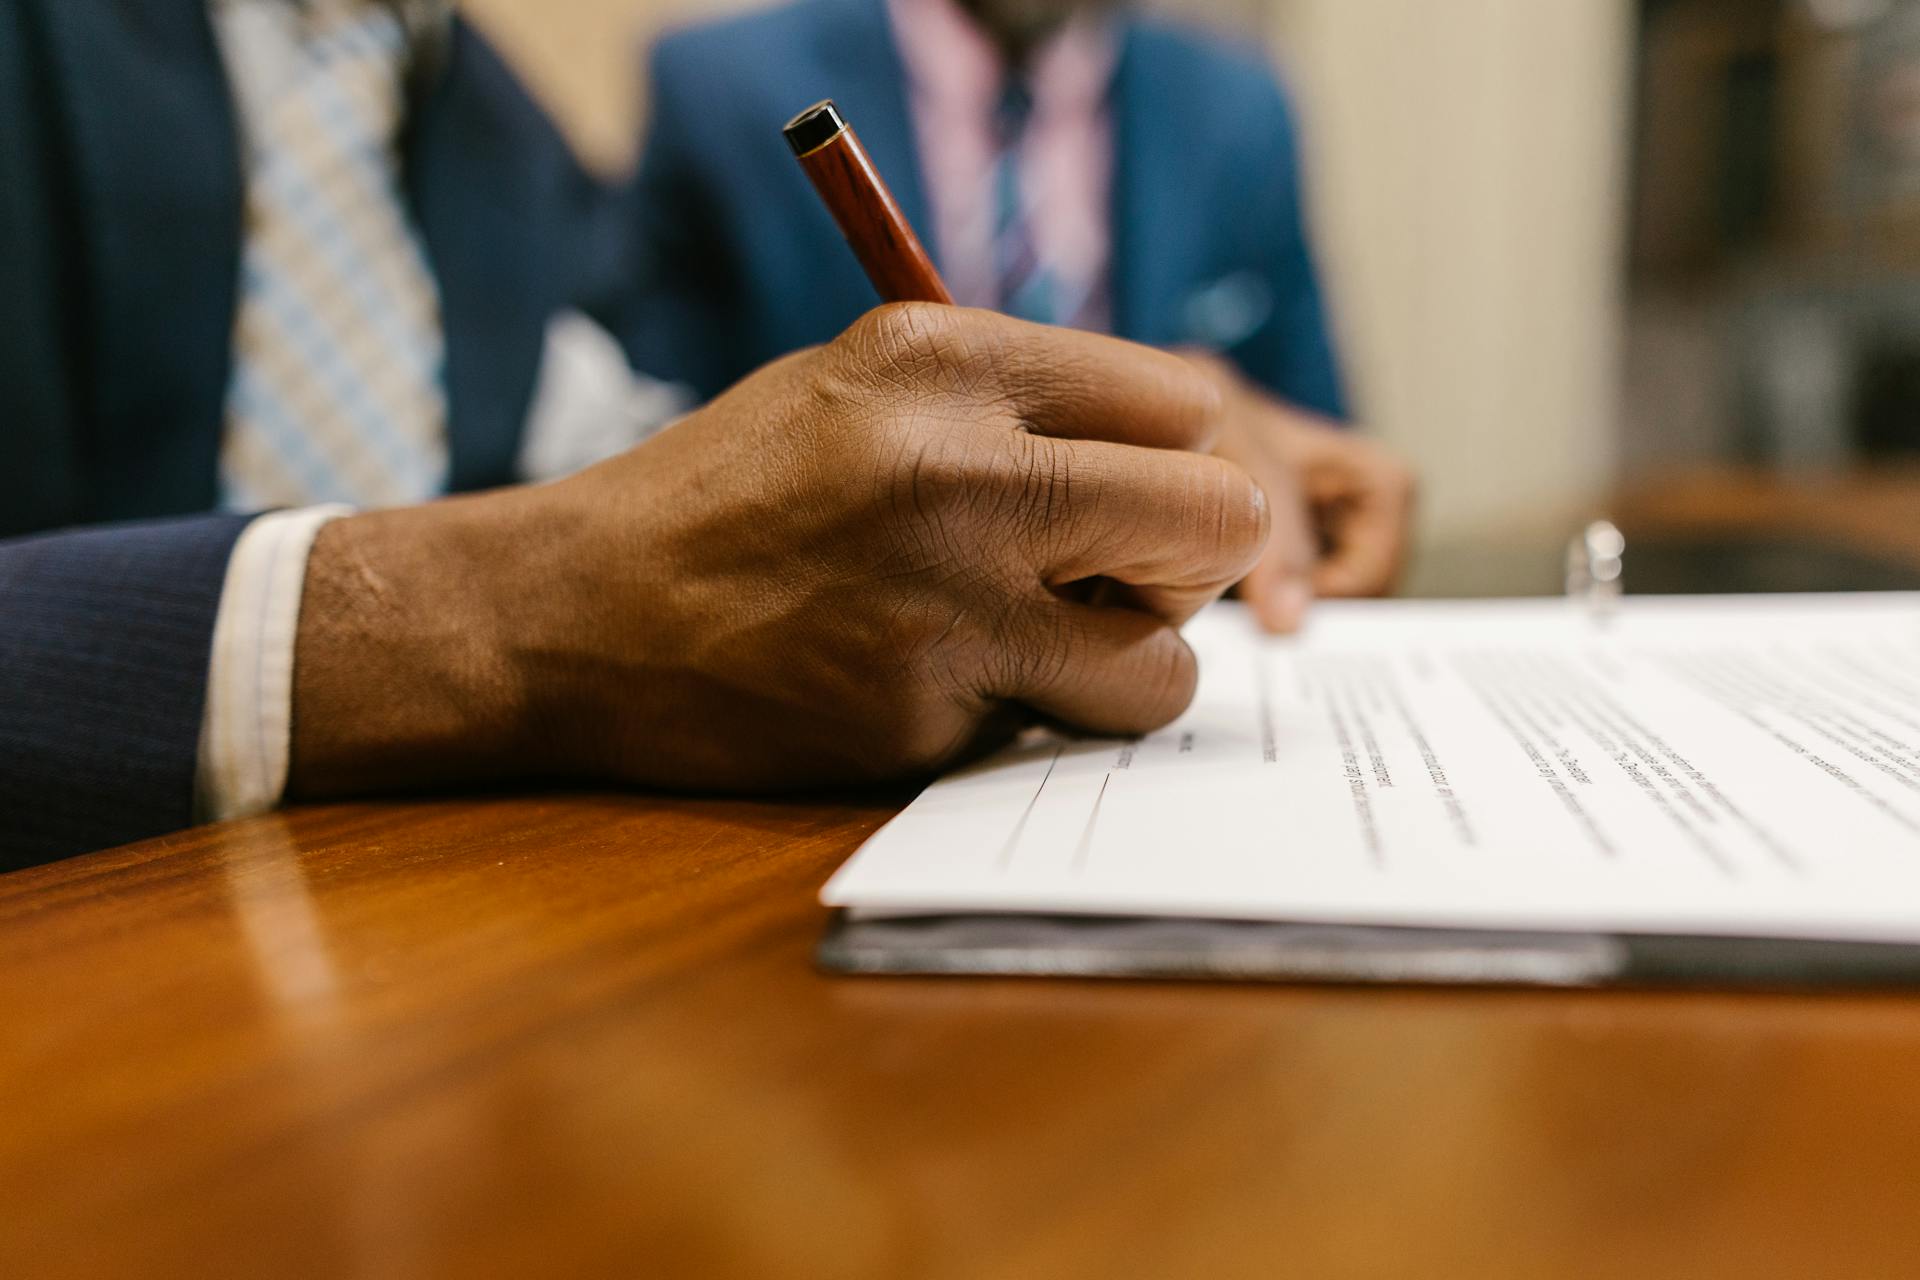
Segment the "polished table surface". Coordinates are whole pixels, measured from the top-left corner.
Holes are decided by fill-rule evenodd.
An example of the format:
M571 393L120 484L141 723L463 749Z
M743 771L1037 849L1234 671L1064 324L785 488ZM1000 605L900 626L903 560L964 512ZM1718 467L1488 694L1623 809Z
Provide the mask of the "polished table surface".
M861 1277L1894 1277L1920 1268L1920 997L1349 989L1127 983L827 978L810 961L826 918L814 897L825 876L889 813L885 802L820 805L544 795L294 809L0 878L0 1275L533 1275Z
M825 877L890 813L890 801L789 805L579 794L320 807L210 828L0 879L0 1275L1039 1277L1894 1277L1920 1274L1920 996L1477 991L825 977L810 962L827 917L814 898ZM1634 487L1614 507L1631 539L1782 535L1920 565L1920 475L1791 479L1718 471Z

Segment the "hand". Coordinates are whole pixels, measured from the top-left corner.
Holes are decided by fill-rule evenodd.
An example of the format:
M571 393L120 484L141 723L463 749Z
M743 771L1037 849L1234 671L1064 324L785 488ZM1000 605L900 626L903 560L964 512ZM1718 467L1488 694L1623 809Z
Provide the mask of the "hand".
M1273 507L1274 534L1266 552L1240 588L1264 628L1281 633L1297 629L1314 597L1380 596L1391 591L1405 563L1416 489L1410 469L1388 450L1311 414L1286 405L1246 381L1231 365L1211 354L1188 355L1215 380L1227 408L1214 453L1245 468L1267 492Z
M311 557L296 654L292 792L312 796L529 775L598 777L689 789L767 789L916 775L939 768L1036 714L1100 733L1142 733L1172 720L1191 699L1197 669L1176 626L1254 566L1269 532L1266 498L1240 467L1203 455L1222 412L1215 387L1178 358L1107 339L951 307L882 307L828 346L779 361L639 448L562 482L341 519L324 528ZM1117 579L1136 608L1100 606L1074 584Z

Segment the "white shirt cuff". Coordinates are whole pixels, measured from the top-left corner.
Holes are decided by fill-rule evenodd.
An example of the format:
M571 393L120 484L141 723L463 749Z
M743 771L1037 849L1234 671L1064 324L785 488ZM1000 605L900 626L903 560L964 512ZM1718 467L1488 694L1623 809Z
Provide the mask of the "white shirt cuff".
M279 804L289 769L294 652L308 556L320 528L330 520L351 513L351 508L328 504L260 516L243 531L231 555L216 619L198 756L197 809L201 821L215 821L267 812Z

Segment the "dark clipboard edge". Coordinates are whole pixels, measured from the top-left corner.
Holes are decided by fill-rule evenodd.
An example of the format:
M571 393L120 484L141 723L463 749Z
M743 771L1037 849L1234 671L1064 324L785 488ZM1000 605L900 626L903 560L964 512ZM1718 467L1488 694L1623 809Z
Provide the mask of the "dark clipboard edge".
M1448 930L1215 920L1023 915L943 915L860 919L838 910L816 952L820 968L833 974L1179 979L1380 985L1816 989L1920 989L1920 945L1770 938Z

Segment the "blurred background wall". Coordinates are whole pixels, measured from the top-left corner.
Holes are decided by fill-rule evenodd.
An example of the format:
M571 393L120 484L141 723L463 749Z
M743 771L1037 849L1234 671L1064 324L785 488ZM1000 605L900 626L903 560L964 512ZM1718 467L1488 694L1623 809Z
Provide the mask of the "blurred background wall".
M1290 69L1310 136L1320 228L1360 405L1374 428L1416 462L1424 478L1426 545L1540 539L1550 547L1611 488L1617 435L1631 4L1615 0L1274 0L1269 26L1278 59Z
M1167 7L1265 44L1290 73L1306 135L1317 224L1359 408L1371 428L1411 456L1424 475L1424 523L1429 547L1522 537L1552 547L1610 488L1619 438L1619 367L1634 6L1630 0L1178 0ZM634 52L662 26L739 7L735 0L467 0L469 11L496 37L592 161L612 171L630 163L643 99Z

